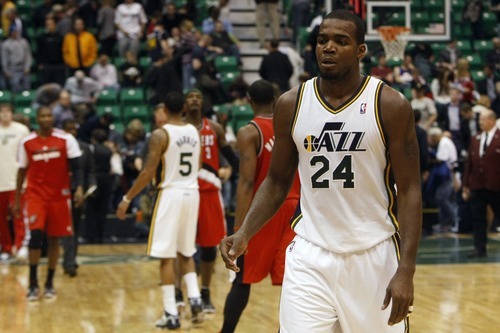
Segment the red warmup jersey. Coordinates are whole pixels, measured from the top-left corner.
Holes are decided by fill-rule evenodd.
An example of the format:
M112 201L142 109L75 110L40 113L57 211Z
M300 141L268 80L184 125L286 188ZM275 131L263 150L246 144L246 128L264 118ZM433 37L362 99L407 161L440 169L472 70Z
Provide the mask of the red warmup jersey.
M260 138L260 151L258 152L256 170L253 193L255 194L257 190L267 175L270 166L272 151L274 143L274 139L273 118L255 117L250 123L256 127L259 132ZM300 184L298 175L296 174L293 184L288 194L287 199L298 199L300 195Z
M33 132L22 140L21 140L18 153L18 162L20 168L27 168L27 183L26 196L27 200L34 198L38 198L44 201L53 201L67 198L71 195L68 162L67 160L81 156L81 152L77 141L73 136L65 132L54 129L49 137L41 137L35 132Z
M203 118L202 123L202 127L200 131L202 154L202 168L199 173L198 180L200 191L215 190L220 190L221 186L221 182L218 177L219 163L219 151L217 135L207 118Z

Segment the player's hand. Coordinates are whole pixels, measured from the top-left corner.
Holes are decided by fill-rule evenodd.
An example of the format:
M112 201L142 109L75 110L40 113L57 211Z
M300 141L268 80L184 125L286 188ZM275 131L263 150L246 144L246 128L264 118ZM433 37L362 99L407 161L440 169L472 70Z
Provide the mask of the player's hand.
M398 270L391 280L386 290L386 293L382 308L383 311L388 307L392 298L392 306L390 316L387 324L391 326L403 321L413 310L414 293L413 278L413 272Z
M221 241L219 249L220 249L221 255L226 267L226 268L239 273L240 269L236 264L236 259L244 253L248 245L248 241L244 235L243 231L239 231L234 234L228 237L226 237Z
M232 168L230 167L221 167L218 171L218 176L222 181L223 183L227 181L231 177L232 173Z
M75 208L78 208L82 206L84 202L84 197L83 190L81 186L78 186L76 190L73 197L74 204Z
M130 203L128 203L122 200L118 206L116 213L117 218L121 220L125 220L127 211Z

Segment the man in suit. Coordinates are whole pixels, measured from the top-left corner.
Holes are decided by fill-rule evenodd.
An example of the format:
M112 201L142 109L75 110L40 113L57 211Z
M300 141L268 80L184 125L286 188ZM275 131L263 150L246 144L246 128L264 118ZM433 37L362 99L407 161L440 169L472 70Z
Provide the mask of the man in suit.
M494 73L494 69L492 65L486 64L483 69L484 79L480 80L476 82L476 89L480 95L486 95L492 101L496 99L497 95L495 85L499 80Z
M500 216L500 175L497 170L500 164L500 132L496 126L496 116L494 112L490 110L486 110L481 112L479 120L482 133L472 138L469 148L469 157L466 164L463 182L463 190L462 195L464 200L470 202L472 218L474 241L475 250L468 255L469 258L479 258L487 256L486 243L487 245L487 228L486 213L487 205L491 206L496 216Z

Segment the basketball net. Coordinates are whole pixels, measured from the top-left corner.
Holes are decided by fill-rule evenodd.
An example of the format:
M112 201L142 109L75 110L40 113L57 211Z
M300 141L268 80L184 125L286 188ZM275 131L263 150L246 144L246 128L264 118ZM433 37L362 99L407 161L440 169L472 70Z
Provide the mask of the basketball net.
M408 42L407 37L409 35L410 29L406 27L400 26L382 26L377 29L379 34L381 38L381 42L384 49L385 53L387 59L396 59L402 60L404 56L405 49Z

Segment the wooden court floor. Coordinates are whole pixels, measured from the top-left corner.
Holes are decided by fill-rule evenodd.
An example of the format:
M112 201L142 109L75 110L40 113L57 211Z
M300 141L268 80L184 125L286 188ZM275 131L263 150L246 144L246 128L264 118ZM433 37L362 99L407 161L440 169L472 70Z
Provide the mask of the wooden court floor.
M150 260L144 255L145 245L131 245L85 245L80 247L80 265L79 274L75 279L64 276L61 268L57 271L55 280L58 296L56 300L28 303L25 299L27 280L27 266L15 265L0 265L0 333L62 333L161 332L153 326L161 313L161 294L158 284L158 262ZM462 240L455 237L440 237L424 240L420 252L415 284L416 294L415 311L411 319L411 333L490 333L500 332L500 315L498 308L500 301L500 240L491 240L493 250L488 260L459 263L460 252L470 249L470 240ZM257 332L261 333L276 332L278 328L278 307L280 288L272 287L268 279L252 287L250 302L241 319L237 332L248 333ZM186 313L180 332L218 332L221 326L223 305L229 286L228 273L219 258L211 292L217 313L198 326L192 326ZM47 266L42 265L39 270L40 281L44 281Z

